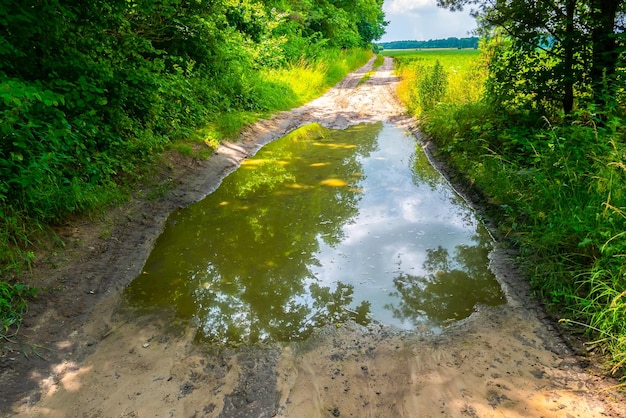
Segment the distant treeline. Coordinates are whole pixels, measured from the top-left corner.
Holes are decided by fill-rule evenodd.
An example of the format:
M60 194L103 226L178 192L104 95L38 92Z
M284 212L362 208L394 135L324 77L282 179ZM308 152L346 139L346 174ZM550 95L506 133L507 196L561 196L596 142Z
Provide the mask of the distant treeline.
M434 48L472 48L476 49L478 46L479 38L477 37L461 38L452 37L445 39L439 39L424 41L409 40L388 42L377 43L378 46L387 49L411 49Z

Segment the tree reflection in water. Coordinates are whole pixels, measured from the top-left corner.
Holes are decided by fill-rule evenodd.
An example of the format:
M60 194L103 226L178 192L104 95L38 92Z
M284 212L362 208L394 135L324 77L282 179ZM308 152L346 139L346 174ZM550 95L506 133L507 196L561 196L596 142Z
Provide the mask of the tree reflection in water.
M212 300L208 306L200 306L194 315L199 331L196 340L223 343L250 343L269 339L281 341L301 340L306 338L317 328L334 323L339 324L351 320L363 325L368 325L371 320L369 302L363 301L355 308L349 307L353 301L354 287L339 282L334 291L329 287L313 283L308 287L313 303L299 303L292 299L288 300L285 305L279 306L273 305L272 309L256 305L249 297L222 293L211 295L198 296L196 300ZM270 291L265 296L273 296ZM261 298L255 298L258 302Z
M396 291L390 293L399 299L398 303L386 305L392 311L395 318L413 323L417 327L432 325L439 326L468 317L476 309L476 305L481 304L492 306L503 302L503 293L489 284L495 280L492 272L484 267L491 247L483 240L477 240L479 245L470 246L462 245L455 247L455 257L451 258L448 250L442 247L426 250L427 258L423 264L423 269L426 274L421 276L400 273L393 281Z

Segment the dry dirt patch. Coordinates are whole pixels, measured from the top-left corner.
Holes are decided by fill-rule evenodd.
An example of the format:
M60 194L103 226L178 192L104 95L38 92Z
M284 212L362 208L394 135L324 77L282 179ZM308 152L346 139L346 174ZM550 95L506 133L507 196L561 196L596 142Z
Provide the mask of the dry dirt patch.
M167 318L129 318L119 311L120 292L140 271L168 216L177 207L189 205L214 190L225 176L263 145L306 123L315 122L334 129L365 122L389 121L410 129L414 124L397 102L390 58L365 84L357 85L361 77L371 69L371 63L351 75L324 96L307 105L255 124L243 134L240 142L223 144L210 161L174 161L166 179L177 185L166 197L150 201L138 199L106 216L104 222L76 222L59 231L67 244L64 252L49 259L59 266L41 265L34 268L34 284L47 288L33 307L21 333L20 344L7 344L0 358L0 412L9 416L75 417L201 417L349 417L562 417L626 416L621 397L609 388L614 382L601 376L591 361L574 353L562 340L554 325L531 298L524 281L518 276L507 252L498 248L492 255L492 266L507 293L508 304L480 311L437 336L398 332L379 326L365 328L350 324L322 329L306 342L287 344L265 344L241 348L201 347L192 342L194 330L183 324L178 330Z

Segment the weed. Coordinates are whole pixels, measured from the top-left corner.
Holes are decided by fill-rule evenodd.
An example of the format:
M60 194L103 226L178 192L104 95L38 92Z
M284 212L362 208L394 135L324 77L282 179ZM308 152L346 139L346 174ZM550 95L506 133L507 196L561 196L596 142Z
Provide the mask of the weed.
M36 296L37 290L24 284L10 284L0 280L0 338L6 340L16 335L19 329L23 316L26 311L28 304L28 299Z
M438 59L435 63L427 72L423 77L419 85L418 91L419 101L423 111L427 111L431 109L442 100L446 93L448 82L448 77L447 73L444 69L439 60Z

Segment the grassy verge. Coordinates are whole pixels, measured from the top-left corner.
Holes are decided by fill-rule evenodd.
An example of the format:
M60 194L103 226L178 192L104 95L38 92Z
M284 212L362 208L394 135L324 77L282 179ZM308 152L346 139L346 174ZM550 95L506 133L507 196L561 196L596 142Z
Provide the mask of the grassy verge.
M0 282L0 339L8 340L12 337L17 334L24 314L28 306L29 299L35 297L37 290L29 286L22 284L11 284L4 282Z
M397 68L403 79L399 94L409 108L422 122L422 130L437 142L440 153L451 168L485 196L502 235L520 249L520 263L530 278L532 286L548 308L563 318L562 322L574 332L585 331L592 341L588 344L611 359L611 372L621 376L626 359L626 238L626 130L622 118L616 116L597 124L593 114L583 109L567 121L553 121L529 112L495 109L484 98L482 87L486 74L479 55L466 59L452 51L430 51L398 56Z
M253 111L243 110L235 110L219 114L205 126L173 145L174 148L185 153L190 153L194 150L203 149L193 145L206 144L208 148L194 155L201 158L211 153L223 139L234 139L245 126L276 111L287 110L302 105L323 94L346 76L350 72L355 70L366 63L371 56L371 52L366 49L343 50L331 49L321 52L317 59L310 61L301 60L296 64L284 68L263 70L254 75L253 89L249 92L250 98L254 98L256 105L260 110Z
M237 96L237 105L230 106L228 110L211 114L210 118L204 120L201 128L193 130L183 126L178 130L178 134L169 138L148 136L137 138L119 148L120 155L115 157L128 162L109 173L110 179L99 183L76 178L54 177L56 173L49 170L42 173L48 181L40 184L24 185L30 188L41 188L32 193L37 196L37 202L30 202L28 198L19 203L0 200L0 338L8 338L18 330L28 299L35 296L35 290L17 281L37 257L36 247L43 241L48 241L52 232L50 225L63 222L64 217L73 214L97 213L112 204L117 204L127 199L133 188L146 174L155 163L155 157L162 151L170 149L199 158L205 158L212 154L222 140L235 138L246 125L274 112L299 106L322 94L352 71L365 64L372 54L368 49L354 49L350 50L328 49L320 52L315 60L301 61L286 68L257 71L246 74L247 79L240 82L248 88L243 96ZM98 158L109 158L104 155L94 155L86 159L98 163ZM189 108L201 107L203 103L189 102ZM107 160L100 165L106 167ZM4 185L0 182L0 193Z

